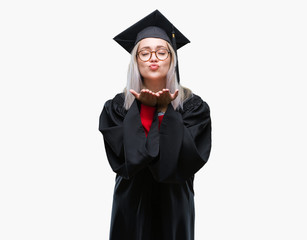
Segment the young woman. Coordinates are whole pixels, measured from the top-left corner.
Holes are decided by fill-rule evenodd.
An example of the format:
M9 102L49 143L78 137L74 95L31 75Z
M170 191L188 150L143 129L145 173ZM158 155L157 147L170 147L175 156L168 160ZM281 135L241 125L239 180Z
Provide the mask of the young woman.
M208 160L211 148L211 123L209 105L188 89L180 85L179 80L176 50L189 41L157 10L146 17L114 38L120 44L131 54L131 62L129 68L127 85L124 91L105 103L103 110L100 116L99 131L103 134L106 152L110 164L116 175L110 232L110 240L194 240L194 194L193 185L194 175Z

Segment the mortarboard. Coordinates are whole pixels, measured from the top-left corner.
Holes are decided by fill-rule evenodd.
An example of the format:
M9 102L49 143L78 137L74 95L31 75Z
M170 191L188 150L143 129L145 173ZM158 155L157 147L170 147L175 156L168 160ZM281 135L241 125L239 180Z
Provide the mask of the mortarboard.
M141 40L145 38L150 38L150 37L163 39L170 43L174 49L177 57L177 49L178 49L190 42L168 19L157 10L156 10L145 17L113 38L117 43L121 45L124 49L130 53L135 45ZM179 76L178 61L178 56L177 59L176 68L178 83L180 80Z

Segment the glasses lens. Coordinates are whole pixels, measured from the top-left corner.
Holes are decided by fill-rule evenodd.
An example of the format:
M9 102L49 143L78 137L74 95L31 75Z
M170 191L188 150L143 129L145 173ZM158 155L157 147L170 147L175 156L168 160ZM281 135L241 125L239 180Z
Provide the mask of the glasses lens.
M139 58L143 61L148 61L149 60L151 56L151 52L146 50L142 50L144 51L140 51L138 55L139 55Z
M168 56L168 51L164 49L161 49L157 51L156 54L158 59L161 60L165 60Z
M169 54L168 50L164 49L160 49L156 51L153 51L153 53L155 52L156 54L156 56L158 59L163 61L163 60L167 59L167 58ZM152 52L151 51L145 50L143 50L139 52L138 55L140 59L140 60L145 61L146 61L150 60Z

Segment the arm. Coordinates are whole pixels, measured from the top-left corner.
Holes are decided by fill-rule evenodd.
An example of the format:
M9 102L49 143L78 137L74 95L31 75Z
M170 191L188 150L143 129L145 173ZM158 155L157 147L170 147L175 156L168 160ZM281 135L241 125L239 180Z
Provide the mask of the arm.
M148 165L149 162L158 155L158 131L153 131L149 135L147 139L142 125L137 101L134 102L129 110L125 111L123 107L123 98L118 95L112 100L107 101L100 116L99 123L99 130L103 135L107 157L113 171L125 178L129 178ZM158 127L157 122L159 120L155 118L151 127L154 129Z
M180 113L174 110L171 104L169 104L160 127L160 154L158 160L150 164L150 168L154 176L158 181L165 182L180 182L184 181L195 174L207 161L209 157L211 148L211 122L209 106L204 102L198 96L194 96L190 101L189 106Z

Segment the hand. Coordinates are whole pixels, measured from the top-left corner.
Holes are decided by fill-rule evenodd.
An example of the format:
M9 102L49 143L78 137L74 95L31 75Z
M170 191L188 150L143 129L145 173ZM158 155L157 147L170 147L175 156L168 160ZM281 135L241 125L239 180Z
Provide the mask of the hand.
M130 91L134 96L137 100L139 100L142 104L154 107L157 103L157 97L155 93L147 89L142 89L140 93L138 93L132 89Z
M157 102L158 110L159 111L165 112L169 103L175 99L178 95L178 88L172 95L169 90L170 89L163 89L163 90L156 93L157 98Z

